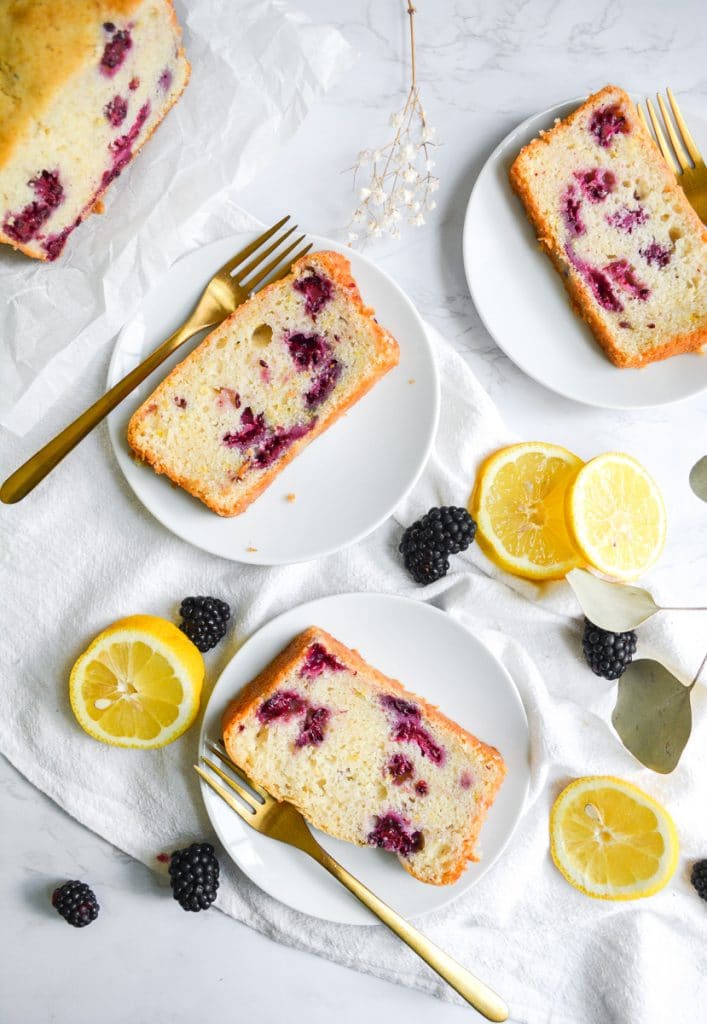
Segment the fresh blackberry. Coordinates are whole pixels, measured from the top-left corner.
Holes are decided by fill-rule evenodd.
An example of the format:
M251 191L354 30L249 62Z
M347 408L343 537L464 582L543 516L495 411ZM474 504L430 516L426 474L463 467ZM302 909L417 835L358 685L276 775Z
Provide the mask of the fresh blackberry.
M707 901L707 859L703 859L694 863L691 874L691 882L701 899Z
M98 917L99 907L95 894L88 885L77 880L73 880L65 883L55 889L52 895L52 904L65 921L74 927L83 927L89 924Z
M449 568L448 556L463 551L473 542L476 532L476 523L465 509L457 507L442 507L431 509L422 517L405 530L399 547L406 567L417 583L425 584L430 583L446 575Z
M431 509L426 518L433 523L440 521L442 529L442 535L445 541L447 554L456 554L466 550L475 539L477 525L467 510L461 507L442 507Z
M438 537L428 528L422 526L419 520L404 532L399 548L403 556L404 564L417 583L424 584L431 583L445 575L449 568L449 562L445 548Z
M223 601L213 597L198 596L184 598L179 609L183 620L179 627L196 646L202 652L206 652L216 646L226 634L230 617L230 607Z
M169 869L170 881L174 897L184 910L196 912L207 909L215 900L219 884L219 865L212 845L208 843L193 843L187 848L175 851L171 857Z
M633 659L637 646L637 637L635 631L613 632L602 629L585 618L585 624L582 644L584 655L588 665L595 674L609 680L618 679L625 671Z

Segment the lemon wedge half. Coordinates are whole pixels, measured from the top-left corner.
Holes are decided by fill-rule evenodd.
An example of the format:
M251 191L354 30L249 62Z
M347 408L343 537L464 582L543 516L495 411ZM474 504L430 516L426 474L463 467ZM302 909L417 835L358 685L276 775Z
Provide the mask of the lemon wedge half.
M149 749L161 747L175 740L189 728L198 713L204 673L203 657L193 643L173 623L153 616L137 615L118 621L98 635L76 662L70 676L70 701L75 716L84 730L96 739L115 746Z

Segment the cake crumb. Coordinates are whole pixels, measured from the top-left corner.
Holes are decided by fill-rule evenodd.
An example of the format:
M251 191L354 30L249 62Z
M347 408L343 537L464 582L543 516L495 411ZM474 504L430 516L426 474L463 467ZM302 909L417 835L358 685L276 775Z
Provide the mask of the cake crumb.
M296 499L296 494L292 493L288 493L286 496L286 500L291 503L295 501Z
M250 546L246 548L247 553L248 552L257 552L258 550L256 547Z
M414 378L410 378L408 381L409 384L412 384L416 383L415 379Z

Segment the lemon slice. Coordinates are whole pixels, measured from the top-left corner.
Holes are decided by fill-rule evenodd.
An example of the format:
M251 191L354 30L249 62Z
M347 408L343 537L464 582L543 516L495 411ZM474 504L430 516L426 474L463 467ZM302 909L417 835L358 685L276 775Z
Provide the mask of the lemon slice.
M151 749L163 746L178 738L192 723L198 711L204 672L203 658L195 646L174 624L156 617L137 615L118 621L97 636L73 666L69 684L71 705L79 724L94 738L115 746Z
M566 511L570 533L578 549L589 564L607 576L620 579L636 579L657 560L664 546L666 531L666 515L663 500L658 487L643 467L632 457L619 453L606 453L591 460L582 468L568 491Z
M568 533L565 518L565 499L567 488L583 464L578 457L563 447L541 442L530 442L506 447L488 458L481 468L470 504L470 510L478 525L477 540L482 549L493 562L513 574L531 579L554 579L563 577L572 569L584 564L574 547Z
M554 863L570 884L588 896L601 899L626 900L650 896L665 886L676 870L679 848L677 833L672 819L660 804L632 784L611 776L595 776L577 779L564 789L553 805L550 818L551 853Z

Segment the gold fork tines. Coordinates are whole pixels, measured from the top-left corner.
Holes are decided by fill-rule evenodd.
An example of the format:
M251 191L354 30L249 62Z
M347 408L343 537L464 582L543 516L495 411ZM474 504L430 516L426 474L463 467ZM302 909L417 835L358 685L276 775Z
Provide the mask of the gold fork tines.
M275 280L286 275L292 264L311 250L312 244L301 245L306 236L300 235L284 249L279 248L297 229L296 225L278 234L290 218L285 216L232 257L210 278L188 319L141 363L10 476L0 488L0 500L5 503L18 502L31 492L94 427L173 353L200 331L219 324L250 296L254 289L271 278ZM272 243L263 250L263 246L272 239ZM273 259L264 263L274 253Z
M275 800L264 788L253 782L241 768L232 761L221 744L207 739L207 748L222 764L217 764L209 757L202 755L201 764L193 766L204 782L248 824L259 832L303 851L315 860L342 884L415 952L468 1002L489 1020L496 1022L507 1021L508 1009L498 995L422 934L338 863L317 843L302 815L290 803Z
M657 99L663 124L667 133L667 138L653 104L650 99L646 99L646 105L657 143L666 162L677 178L688 199L702 221L707 223L707 167L681 112L678 104L671 89L667 88L666 92L672 113L672 118L662 96L657 93ZM645 128L650 133L648 122L642 109L639 105L638 112Z

